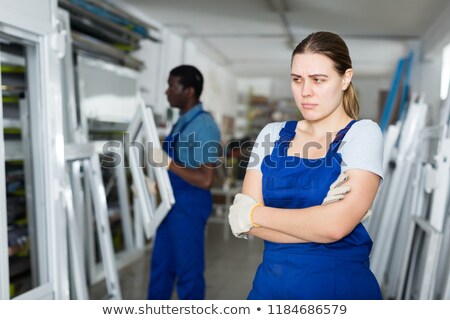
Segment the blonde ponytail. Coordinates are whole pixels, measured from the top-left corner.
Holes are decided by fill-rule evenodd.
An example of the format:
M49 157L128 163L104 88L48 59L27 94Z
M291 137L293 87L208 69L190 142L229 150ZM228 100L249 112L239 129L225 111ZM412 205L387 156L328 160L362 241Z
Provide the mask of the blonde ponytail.
M353 119L357 120L359 116L359 103L357 95L352 83L351 83L345 91L343 97L343 103L344 111L345 111L347 115Z

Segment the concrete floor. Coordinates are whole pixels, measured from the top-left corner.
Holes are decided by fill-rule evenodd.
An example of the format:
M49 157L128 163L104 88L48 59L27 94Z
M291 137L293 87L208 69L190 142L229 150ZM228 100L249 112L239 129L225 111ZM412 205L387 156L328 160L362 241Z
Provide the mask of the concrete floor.
M207 285L206 292L206 299L213 300L223 300L246 299L251 287L254 275L262 257L263 246L263 242L256 238L249 240L238 239L231 235L228 240L224 240L224 229L222 224L214 223L209 223L206 232L206 269L205 276ZM123 300L141 300L146 299L147 289L149 274L149 265L151 250L150 250L133 264L122 270L119 275ZM106 290L104 282L96 285L90 288L90 295L91 299L102 299L106 294ZM173 299L177 297L174 289Z

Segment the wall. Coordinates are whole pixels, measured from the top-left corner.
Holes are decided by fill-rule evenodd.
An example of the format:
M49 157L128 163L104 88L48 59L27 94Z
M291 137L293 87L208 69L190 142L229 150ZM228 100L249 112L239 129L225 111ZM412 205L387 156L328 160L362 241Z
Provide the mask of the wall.
M167 119L167 110L169 106L166 98L165 91L167 88L167 80L170 70L183 62L184 50L184 39L180 36L172 32L165 28L161 27L161 42L143 41L140 50L134 54L138 58L144 62L146 67L141 73L139 77L139 84L140 90L145 101L148 105L152 106L157 122L164 123ZM166 131L170 130L170 126L173 121L169 121Z
M449 20L450 12L450 2L443 10L442 10L440 14L423 34L421 40L423 51L423 55L427 61L429 58L434 59L435 55L440 55L440 52L444 46L450 42L450 18Z
M246 96L251 93L254 95L259 95L269 97L272 95L273 88L272 87L272 79L266 78L237 78L237 88L239 93L243 98L245 102Z
M225 116L234 118L236 114L238 106L238 94L236 81L236 77L232 74L223 66L218 62L209 57L198 45L187 39L185 46L184 57L183 62L187 64L191 64L197 67L202 73L204 77L204 87L201 99L204 104L205 109L213 115L220 128ZM227 135L222 132L224 138Z
M373 77L367 76L361 76L359 77L354 77L353 82L358 95L360 106L360 119L371 119L378 122L379 117L380 91L386 90L390 90L391 80L391 76L377 76Z
M214 59L214 55L209 52L202 46L190 39L182 36L159 24L156 18L145 16L138 10L124 1L114 0L115 4L147 23L157 26L160 30L159 36L162 42L158 43L147 41L142 41L140 50L133 55L146 63L146 69L139 75L139 82L140 90L147 104L151 105L157 117L164 123L167 119L167 111L169 107L165 93L167 86L168 75L171 69L181 64L191 64L196 66L202 73L204 77L204 88L201 98L206 110L212 113L220 128L224 116L235 116L237 108L237 88L235 76L224 66L218 61ZM168 133L172 124L178 117L178 111L173 108L174 114L172 121L167 121L167 126L163 133Z
M273 79L272 86L273 90L273 94L272 95L274 99L293 99L292 92L291 93L290 77L288 73L285 78L283 78Z
M435 56L421 61L419 65L420 69L421 78L419 84L421 94L422 92L425 96L425 101L430 107L430 116L429 120L432 124L436 124L438 121L441 103L440 94L441 73L442 63L442 56L436 54Z
M142 61L146 61L145 69L140 72L138 78L139 85L141 94L146 102L150 105L156 108L160 106L159 101L159 81L161 73L161 63L148 63L151 61L159 62L161 58L161 53L162 47L160 43L156 43L149 40L145 40L141 42L141 49L134 53L133 56Z
M441 103L440 94L442 60L442 50L450 41L450 19L448 18L450 15L450 2L441 12L441 13L423 34L421 38L420 77L419 85L421 92L425 92L425 99L431 108L431 120L434 124L438 121Z
M7 0L0 0L0 21L6 25L17 26L22 29L38 34L44 34L52 32L52 15L57 11L57 2L54 0L42 0L38 1L20 0L9 1Z
M171 69L181 64L191 64L197 67L202 73L204 77L204 87L201 99L207 111L211 112L219 126L222 122L224 116L234 116L237 106L237 98L236 81L235 77L222 66L210 58L195 44L191 41L178 35L166 28L162 28L161 37L161 43L152 43L146 42L136 56L145 62L146 68L140 76L139 83L145 101L152 106L155 114L159 118L164 122L168 120L166 130L167 132L178 116L178 110L172 108L173 114L173 119L168 119L167 114L169 107L165 93L169 73Z
M205 75L205 91L202 98L208 110L212 112L219 123L224 115L235 115L238 108L238 92L247 91L251 82L256 91L263 87L261 94L266 95L272 99L290 99L291 95L288 76L284 78L264 79L259 78L249 79L236 79L221 62L214 59L214 53L209 52L185 36L184 38L162 27L162 44L158 44L159 50L152 48L144 48L140 58L146 61L149 68L146 75L143 75L141 84L144 91L144 95L149 104L154 105L156 112L165 116L165 111L168 107L164 93L166 85L167 73L172 67L180 63L189 63L197 65ZM439 92L440 80L441 51L443 46L450 41L450 19L450 3L435 20L419 41L392 41L383 45L384 49L388 45L394 52L406 54L411 48L415 50L415 61L410 81L413 92L425 93L427 103L432 107L433 118L436 118L440 104ZM354 81L361 101L361 117L376 120L378 116L379 94L380 90L389 90L395 70L395 62L389 54L383 58L378 51L373 54L378 57L377 64L390 62L383 72L374 73L373 69L367 70L368 62L356 60L358 53L350 40L349 45L355 58L354 65L357 72ZM122 1L114 0L123 3L124 8L139 16L139 12L133 12L133 8ZM154 24L155 20L151 17L139 17L144 20L149 20ZM154 61L161 61L155 65Z
M374 120L375 122L378 118L379 94L380 90L390 90L391 75L376 75L374 76L366 76L354 77L353 82L357 90L361 108L360 117ZM254 94L266 96L273 100L280 100L293 99L289 80L289 76L284 79L277 78L275 79L263 78L238 78L238 90L240 94L248 94L251 87Z

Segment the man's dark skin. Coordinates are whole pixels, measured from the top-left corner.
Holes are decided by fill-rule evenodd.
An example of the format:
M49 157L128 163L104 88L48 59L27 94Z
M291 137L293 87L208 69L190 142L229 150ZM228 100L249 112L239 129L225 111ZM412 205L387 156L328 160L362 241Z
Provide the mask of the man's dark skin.
M183 115L199 103L199 99L196 95L193 87L184 88L179 81L181 77L169 76L168 83L168 87L166 91L167 99L171 106L180 110L180 114ZM189 183L197 187L205 189L210 189L212 185L214 176L214 165L202 165L198 168L193 169L181 167L172 161L168 169Z

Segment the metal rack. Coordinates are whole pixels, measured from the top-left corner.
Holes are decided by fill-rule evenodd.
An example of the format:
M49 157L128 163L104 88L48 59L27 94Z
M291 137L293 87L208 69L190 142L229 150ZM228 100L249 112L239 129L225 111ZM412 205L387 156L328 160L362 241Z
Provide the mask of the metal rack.
M139 235L143 226L136 224L142 217L136 206L130 206L131 191L130 187L133 174L132 155L127 159L123 149L124 138L135 113L139 110L137 79L143 63L129 55L129 51L114 45L120 43L136 49L140 40L146 37L154 40L151 35L146 36L129 30L116 24L101 16L105 10L140 25L144 24L107 3L96 1L76 1L59 1L59 6L69 11L59 10L60 23L67 31L66 46L67 53L64 57L62 74L64 99L64 115L65 143L75 148L90 144L95 144L103 163L100 167L104 191L101 195L101 201L106 202L108 227L111 231L109 236L100 238L98 226L99 219L96 207L99 194L95 194L87 172L83 168L83 161L70 161L68 169L71 185L71 189L66 191L68 218L75 219L83 235L82 240L81 265L87 265L85 274L77 270L71 270L72 298L86 299L86 290L79 279L87 279L88 285L93 285L105 279L107 284L115 283L112 287L108 287L107 297L117 298L120 294L111 289L119 284L111 277L111 269L117 271L130 264L141 256L145 248ZM73 246L73 236L69 234L69 248L74 251L71 255L72 259L80 258L80 254L75 254L79 249ZM112 246L112 260L105 257L105 241ZM119 162L108 167L106 159L117 156L121 157ZM107 147L114 144L123 146L111 152ZM96 30L89 28L88 24L95 24Z
M371 258L373 270L382 287L384 297L388 299L428 299L445 298L448 293L450 249L449 211L450 151L450 141L448 133L448 113L450 109L450 99L444 104L441 114L441 124L433 126L425 126L428 108L422 97L418 99L414 96L408 109L404 122L400 121L394 126L390 126L385 137L385 181L374 205L374 214L369 226L369 232L375 240Z
M120 65L137 70L141 70L144 66L143 62L128 54L140 48L140 41L143 39L149 39L153 41L159 41L158 37L159 30L155 27L146 23L127 13L111 3L97 0L59 0L58 5L69 13L71 29L72 29L71 36L73 42L74 52L81 55L109 61L114 64Z
M23 267L10 267L10 254L19 248L8 245L8 222L6 218L0 220L0 299L68 299L70 290L75 298L86 298L86 288L83 284L87 276L84 272L84 261L89 262L87 271L91 279L97 281L104 276L111 281L113 272L139 257L142 248L135 249L129 205L127 205L128 183L123 167L113 171L115 184L122 188L118 193L121 228L124 232L125 254L111 255L113 263L99 263L84 251L80 254L80 247L74 246L74 240L80 231L75 228L66 229L68 219L82 229L85 225L101 227L96 233L100 235L105 226L99 215L94 223L89 221L89 210L80 209L83 204L83 196L94 195L91 202L86 197L86 206L95 212L99 212L98 203L104 197L89 185L89 177L99 173L88 166L85 160L70 160L71 174L77 172L84 178L81 182L71 178L69 183L64 154L65 144L85 144L89 139L90 131L89 126L95 126L95 122L90 123L77 103L79 97L72 49L73 39L70 32L69 14L57 10L56 1L18 0L1 7L0 16L0 41L2 45L0 67L13 76L0 78L2 89L0 109L4 118L0 128L0 161L19 161L23 164L22 175L24 179L25 199L20 205L26 206L31 260ZM76 52L86 60L95 53L97 58L104 58L104 63L122 63L138 70L142 65L128 56L114 56L100 51L90 52L75 45ZM11 274L20 270L31 270L31 276L26 289L10 294ZM5 167L0 165L0 210L8 213L13 207L12 201L7 198ZM121 298L116 281L107 294L114 298ZM105 252L105 236L97 240L102 249L100 254ZM108 183L104 195L114 191L114 184ZM70 272L67 257L70 252L71 266ZM17 239L25 239L25 234L18 234ZM82 212L87 212L87 217L80 217ZM97 118L102 124L106 123L103 119ZM90 229L90 233L92 237L96 232ZM65 210L68 215L61 215Z
M105 101L98 101L87 108L87 98L95 98L95 82L88 84L88 93L85 81L95 77L102 72L107 75L99 85L105 82L108 77L112 80L120 74L127 76L133 88L128 94L137 94L136 79L137 75L135 71L100 60L85 56L81 56L75 44L75 39L70 27L70 16L65 10L59 10L59 17L62 25L67 28L66 47L67 53L64 57L62 75L64 99L64 114L65 144L82 145L93 142L97 145L105 145L108 141L101 141L92 135L101 126L102 131L108 139L121 140L121 134L127 126L118 126L117 119L104 119L103 116L108 116L108 107L112 107ZM70 164L71 191L74 196L73 204L78 224L83 235L82 258L87 268L85 274L71 274L72 283L77 283L75 279L85 276L85 281L92 285L106 278L107 282L111 283L110 274L106 272L111 264L108 259L100 259L103 254L100 241L95 208L96 199L88 179L84 177L83 166L76 162ZM129 184L123 162L121 166L113 168L101 168L102 175L105 185L105 198L108 214L108 226L116 240L112 254L113 258L113 267L116 271L137 260L143 251L134 247L129 199ZM73 298L85 298L84 288L71 293ZM104 87L98 89L98 97L106 93ZM109 292L107 296L118 297L117 293ZM103 157L109 155L100 149ZM114 92L115 88L110 88L110 93ZM113 246L113 239L108 240ZM91 73L86 75L86 70Z
M66 152L65 156L67 163L70 176L69 181L79 185L80 173L84 172L85 179L91 193L94 206L95 218L96 232L100 246L100 252L103 270L106 278L106 284L108 292L108 298L117 299L121 299L120 283L118 277L118 269L115 262L114 253L111 238L111 231L108 219L108 210L106 200L106 195L104 185L102 180L99 156L103 151L102 144L88 143L90 144L75 144L66 146ZM69 231L72 262L74 269L72 273L75 289L78 289L76 298L83 299L87 299L86 290L83 285L85 280L82 270L82 262L79 248L77 244L82 243L81 239L75 235L78 227L72 226ZM76 217L71 214L71 208L75 208L75 213L79 214L85 212L80 207L78 202L70 202L72 196L71 192L72 188L66 186L66 195L68 214L73 223L77 221ZM89 276L94 277L90 268L91 274Z
M29 247L29 260L24 264L12 267L10 253L17 254L16 248L10 248L12 237L8 232L7 217L0 219L0 299L65 299L68 285L65 234L65 217L59 214L63 207L61 190L64 185L64 164L61 155L65 153L62 141L61 113L58 58L61 54L61 47L57 45L63 31L54 28L52 21L56 7L52 1L42 1L38 3L33 1L19 0L2 7L0 14L1 59L2 73L1 81L2 87L0 109L4 120L0 126L0 162L15 162L21 172L22 185L18 187L24 190L25 201L21 203L13 203L6 190L7 176L2 165L0 169L0 199L1 211L11 213L20 206L26 206L26 223L22 226L28 230L21 235ZM17 288L17 292L10 292L10 285L15 282L14 274L20 269L31 274L22 289Z

